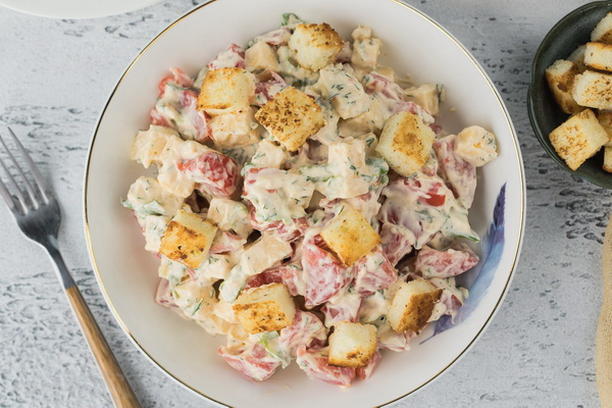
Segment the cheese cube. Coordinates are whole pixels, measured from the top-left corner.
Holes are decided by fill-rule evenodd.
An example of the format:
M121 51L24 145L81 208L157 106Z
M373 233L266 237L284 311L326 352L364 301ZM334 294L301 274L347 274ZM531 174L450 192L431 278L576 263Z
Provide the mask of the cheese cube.
M307 139L318 131L325 123L321 107L309 96L293 87L287 87L277 94L260 109L256 113L255 117L259 122L272 136L277 141L288 151L297 151Z
M328 358L329 364L347 367L361 367L365 366L376 352L377 340L377 330L374 325L349 322L344 321L335 323L334 333L329 337L329 353Z
M255 80L253 75L244 69L232 67L227 67L208 71L203 81L198 99L198 110L205 110L210 114L217 114L227 110L234 110L248 107L255 94Z
M578 105L594 108L612 110L612 75L588 70L578 75L574 79L572 89L572 96Z
M188 212L184 210L180 210L169 223L161 241L160 253L171 259L182 263L192 269L197 269L206 257L215 235L217 228L208 221L204 220L200 215Z
M594 29L591 34L591 41L595 41L612 44L612 12L608 12L606 16L600 20Z
M414 333L418 333L427 323L433 311L435 303L440 299L442 291L429 282L423 279L419 279L408 282L401 282L398 287L394 295L387 315L389 323L394 330L399 333L407 331Z
M375 150L387 161L392 169L402 176L408 176L421 169L430 157L435 134L429 126L425 125L419 116L408 112L399 112L390 117L385 124L377 146Z
M295 306L293 300L285 286L279 283L274 283L246 290L242 292L233 305L233 309L239 322L247 333L254 334L262 332L279 330L292 324L295 314Z
M555 99L560 107L565 113L572 114L578 112L583 109L574 100L571 94L571 90L574 79L579 72L576 64L570 61L564 60L556 60L551 66L546 69L545 74L549 87Z
M335 254L342 263L347 266L353 265L358 259L372 251L380 242L380 237L360 212L345 203L340 211L324 228L321 233L322 238L326 244Z
M326 23L320 24L298 24L290 38L288 44L289 48L295 52L295 57L297 61L301 66L310 70L316 71L335 61L336 57L342 49L343 42L340 36L331 26Z
M275 50L266 42L259 40L245 51L245 62L247 70L251 71L266 70L274 71L275 72L279 70L279 66Z
M602 146L608 142L609 138L607 133L598 121L593 112L589 108L571 117L565 122L551 132L549 136L551 143L560 157L565 160L566 164L574 171L578 168L589 158L596 154Z

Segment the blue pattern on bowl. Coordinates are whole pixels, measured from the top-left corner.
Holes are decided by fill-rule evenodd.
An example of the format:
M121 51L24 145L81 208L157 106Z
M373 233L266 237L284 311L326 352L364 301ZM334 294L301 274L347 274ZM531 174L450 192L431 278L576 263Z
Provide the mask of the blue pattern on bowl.
M434 336L451 328L465 320L478 305L492 281L503 252L504 244L504 223L505 201L506 183L501 188L497 197L493 213L493 220L481 242L481 256L480 261L474 268L457 278L457 285L468 288L470 293L468 298L455 317L455 319L451 319L449 315L444 315L436 322L433 335L424 340L422 343L428 340Z

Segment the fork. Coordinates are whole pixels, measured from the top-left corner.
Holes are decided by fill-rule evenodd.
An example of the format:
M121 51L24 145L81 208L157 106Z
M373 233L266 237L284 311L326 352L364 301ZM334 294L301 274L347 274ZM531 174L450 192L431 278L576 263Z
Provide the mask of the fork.
M0 178L0 194L16 220L19 227L25 236L45 248L53 262L59 279L93 355L103 376L109 392L116 407L121 408L139 408L140 404L121 370L119 365L72 277L59 250L57 238L61 219L60 208L52 190L45 182L42 176L27 152L12 130L7 128L25 164L22 168L0 134L0 151L3 147L7 157L6 161L12 165L13 172L9 171L9 166L0 158L0 165L6 174L7 184Z

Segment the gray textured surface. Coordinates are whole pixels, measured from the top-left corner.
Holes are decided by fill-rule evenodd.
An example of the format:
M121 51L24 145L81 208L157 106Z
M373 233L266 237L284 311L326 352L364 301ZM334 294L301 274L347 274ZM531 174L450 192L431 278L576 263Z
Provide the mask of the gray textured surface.
M396 405L400 407L594 407L598 405L594 382L593 345L599 297L599 252L607 213L611 210L612 194L569 176L544 154L531 131L525 109L530 60L541 38L557 19L584 2L549 0L489 1L469 0L409 1L442 23L474 53L498 86L510 110L520 138L527 173L528 211L526 235L521 261L508 297L488 331L465 358L431 386ZM0 124L9 124L19 133L55 186L66 214L60 242L78 283L145 407L176 407L209 406L206 402L169 380L142 356L121 332L104 303L88 263L81 223L81 180L89 137L100 109L123 68L150 37L199 1L180 0L160 4L132 14L87 21L47 20L0 9ZM0 210L0 407L110 407L110 400L47 261L38 248L22 239L4 208Z

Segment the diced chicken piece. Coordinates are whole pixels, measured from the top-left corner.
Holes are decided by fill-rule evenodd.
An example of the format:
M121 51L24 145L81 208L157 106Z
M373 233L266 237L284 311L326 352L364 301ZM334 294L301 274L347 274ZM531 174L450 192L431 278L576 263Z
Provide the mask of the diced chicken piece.
M310 70L316 71L324 67L333 62L342 49L343 42L340 36L331 26L326 23L320 24L298 24L295 29L288 42L289 48L295 52L295 58L301 66Z
M336 255L343 264L349 266L353 265L358 259L372 251L380 242L380 237L360 212L345 204L340 211L325 227L321 233L321 237L327 245Z
M479 126L471 126L462 130L457 136L455 140L455 152L459 157L477 167L483 166L493 160L497 157L497 142L494 134Z
M440 92L438 84L426 83L406 90L407 95L409 95L410 99L426 110L430 114L435 116L439 113L440 97Z
M382 44L381 40L372 36L372 32L371 28L363 26L358 26L352 33L353 41L353 52L351 59L352 64L359 68L370 70L376 68L378 58L381 52Z
M258 41L245 51L245 57L246 69L250 71L265 70L278 71L279 67L275 50L269 44L264 41Z
M435 135L429 126L425 125L418 115L407 112L400 112L390 117L386 122L376 149L396 172L404 176L409 176L422 168L430 156Z
M290 256L293 252L291 245L287 242L279 239L272 235L267 233L262 235L259 239L245 249L241 257L241 263L243 267L243 272L250 276L260 273L269 268L274 266L282 260Z
M311 97L293 87L287 87L275 95L273 99L268 102L256 113L255 117L278 142L289 151L296 151L311 136L324 126L325 122L321 108Z
M207 218L217 225L222 230L235 232L239 236L245 238L249 235L252 230L252 228L248 219L248 209L243 203L229 199L220 197L215 197L210 201Z
M256 152L251 158L250 165L256 168L273 168L280 169L283 164L288 160L289 156L283 148L268 140L264 139L258 144Z
M338 128L339 136L346 137L358 137L364 134L371 132L378 134L384 125L385 119L384 107L378 98L371 98L369 105L369 109L365 112L352 118L340 121Z
M321 90L322 94L330 99L335 110L342 119L347 119L355 117L369 110L370 106L370 98L365 92L360 82L340 64L335 65L330 65L322 69L316 87Z
M352 367L362 367L366 366L375 353L377 344L377 330L374 325L348 322L337 322L334 331L329 340L329 363L337 366Z
M549 138L556 151L559 155L572 170L576 170L589 158L596 154L602 146L610 141L607 133L597 120L595 115L589 108L585 110L571 117L565 122L555 129L549 134Z
M388 314L388 320L392 328L397 332L403 332L407 331L416 333L425 327L432 313L435 304L440 298L442 291L427 281L422 279L401 283L393 298Z
M198 268L207 255L215 235L217 228L209 222L203 219L200 215L191 213L184 210L180 210L168 225L161 242L160 249L160 253L171 259L182 263L192 269Z
M296 312L293 300L285 286L277 283L274 283L243 291L232 307L240 323L247 332L252 334L269 331L280 330L292 324Z
M225 113L213 116L208 123L211 137L216 147L222 149L249 145L259 141L259 127L257 123L254 119L254 110L250 107L245 107Z

